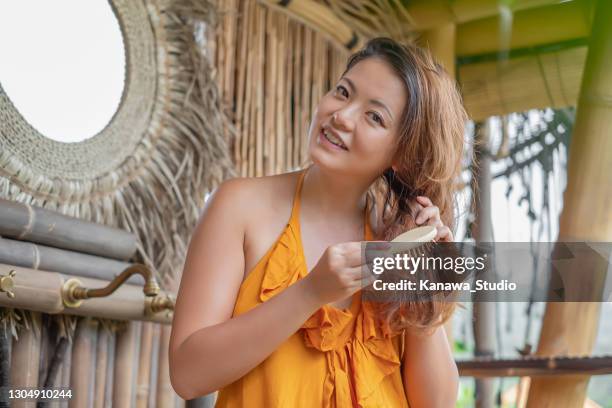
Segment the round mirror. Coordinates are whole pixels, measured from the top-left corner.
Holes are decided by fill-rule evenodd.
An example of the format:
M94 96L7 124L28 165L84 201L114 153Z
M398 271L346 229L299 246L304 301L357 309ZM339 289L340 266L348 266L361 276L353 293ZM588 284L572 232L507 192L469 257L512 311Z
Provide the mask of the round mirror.
M104 129L118 109L124 88L125 68L125 53L120 26L108 1L104 0L87 1L77 0L1 0L0 5L0 84L16 108L34 128L47 137L60 142L79 142L94 136Z

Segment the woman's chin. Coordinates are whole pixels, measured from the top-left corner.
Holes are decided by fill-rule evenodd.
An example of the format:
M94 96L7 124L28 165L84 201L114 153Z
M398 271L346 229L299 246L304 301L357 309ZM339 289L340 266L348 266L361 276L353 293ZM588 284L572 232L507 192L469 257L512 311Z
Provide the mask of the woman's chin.
M310 150L309 155L310 161L322 170L327 171L339 173L346 173L349 167L345 160L331 155L324 151L320 151L316 148Z

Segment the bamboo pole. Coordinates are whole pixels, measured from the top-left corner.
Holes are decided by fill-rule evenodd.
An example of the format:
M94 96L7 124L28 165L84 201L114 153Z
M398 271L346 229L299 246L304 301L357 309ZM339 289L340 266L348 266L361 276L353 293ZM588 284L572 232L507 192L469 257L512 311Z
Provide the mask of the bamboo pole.
M456 52L455 48L456 34L456 26L452 23L448 23L422 33L419 39L420 46L426 46L437 61L442 64L445 69L452 78L456 78L455 62ZM448 319L444 326L448 342L451 346L454 344L453 337L453 330L452 319Z
M273 174L276 145L277 130L275 127L276 105L275 101L276 95L276 90L279 88L276 82L278 79L277 69L279 64L277 59L278 51L278 32L277 21L273 12L268 12L266 16L266 34L265 38L266 50L266 56L264 68L265 72L264 115L264 136L265 140L263 148L264 174L268 175Z
M140 352L138 374L136 404L137 408L148 408L148 403L149 395L151 395L150 381L151 361L153 334L153 323L149 322L144 322L142 326L142 330Z
M133 387L133 377L136 370L137 343L138 333L140 327L138 322L127 322L126 327L117 333L117 337L115 355L113 394L112 407L130 407L134 406L135 400L135 393Z
M302 82L302 97L300 113L300 129L299 147L298 164L300 166L306 156L307 146L307 139L309 123L309 120L311 116L311 98L312 76L313 66L312 62L313 42L314 33L310 30L304 29L303 58L304 63L302 67L303 71Z
M37 207L0 198L0 234L5 237L33 242L49 246L121 260L126 260L132 257L136 251L136 236L128 231L67 216L54 211Z
M114 388L115 355L116 347L116 340L117 336L116 331L113 327L109 335L108 347L107 356L108 356L107 365L105 384L104 397L104 408L112 408Z
M39 373L38 384L44 387L51 359L53 354L54 344L52 344L51 321L51 316L47 314L41 314L41 328L40 332L41 336L40 344L39 367Z
M157 381L159 368L158 367L160 336L161 338L161 325L157 324L153 324L153 336L151 346L151 360L149 381L150 397L148 400L148 408L156 408Z
M31 322L33 326L28 329L24 329L19 332L19 339L13 339L11 354L11 378L10 382L12 388L38 387L40 346L41 334L41 318L40 313L33 312L29 314L32 318ZM31 402L20 400L14 400L11 406L15 408L25 408L31 406Z
M292 102L293 88L293 68L295 55L294 44L294 36L295 30L291 22L287 19L286 31L287 35L286 40L288 45L286 48L287 53L285 66L286 72L286 82L284 98L284 105L283 109L285 113L284 117L285 139L283 144L284 156L284 165L283 169L288 169L292 168L292 150L293 128L292 112L293 112Z
M255 133L256 137L255 148L255 176L260 177L264 175L263 158L264 160L264 111L264 88L265 66L264 62L265 52L266 20L266 9L258 5L256 8L256 26L257 28L255 53L256 57L255 67L256 73L256 80L254 84L256 101L255 102Z
M324 4L310 0L290 1L285 7L279 6L277 1L271 0L260 0L258 1L266 6L284 13L299 21L311 30L320 32L324 35L339 49L345 49L348 47L353 50L359 49L363 43L363 39L358 36L356 32L343 21L337 17L331 9Z
M92 370L95 366L95 358L98 322L88 317L79 319L76 330L72 353L72 367L70 381L70 386L73 394L68 407L77 408L93 405L95 379L93 377Z
M108 356L110 338L111 334L109 330L102 325L99 325L98 330L98 334L95 369L95 386L93 404L92 404L94 408L104 408L106 386L109 355Z
M14 298L0 295L0 306L38 311L51 314L60 313L83 316L101 317L113 319L154 321L167 324L171 323L171 317L164 313L147 314L145 306L145 298L142 287L131 285L122 285L108 297L86 299L78 308L69 308L64 306L61 292L64 282L72 277L68 275L0 264L0 275L6 275L12 270L16 271L13 290ZM89 288L103 288L110 282L87 278L78 278L83 286Z
M234 71L235 69L235 46L237 31L237 19L238 17L236 0L227 0L223 2L224 7L223 11L223 31L222 33L223 47L225 51L225 59L221 70L223 70L223 82L220 84L223 91L223 95L226 106L232 106L233 98L232 98L235 79Z
M237 135L238 139L236 143L236 164L242 177L246 176L247 141L245 139L245 113L249 110L245 107L247 87L247 77L250 71L246 69L249 66L248 61L247 43L249 31L250 18L248 12L250 8L250 2L242 1L239 4L239 19L238 23L242 28L239 43L237 61L247 61L247 64L239 63L238 66L236 81L236 116L235 121L237 125Z
M560 217L559 230L559 241L612 241L612 217L609 204L612 200L612 185L608 179L612 171L612 161L610 157L612 150L612 76L612 2L601 0L596 3L596 9L571 143L569 151L567 186L564 196L564 207ZM542 356L563 355L587 355L591 353L597 331L600 309L600 303L566 303L547 303L536 355ZM528 401L528 407L581 406L585 400L589 376L577 376L566 378L532 378ZM562 276L571 286L566 283L566 288L592 293L588 296L601 295L606 271L602 268L592 272L599 272L600 281L576 282L574 276Z
M70 377L71 379L72 363L72 357L73 341L69 340L67 345L62 364L61 386L67 388L71 388ZM69 401L65 400L59 405L63 408L68 408L69 404Z
M255 83L257 76L257 59L255 53L255 48L258 42L256 36L258 31L256 26L257 22L257 17L256 12L257 6L254 0L249 0L249 10L248 17L250 20L250 34L248 39L249 43L248 48L248 63L247 92L246 113L247 111L245 130L247 133L247 138L248 142L247 147L247 163L248 169L247 175L251 177L255 174L256 113L255 107L256 95L256 88Z
M491 156L489 152L489 144L491 129L491 121L476 123L474 163L479 165L473 167L477 169L472 176L472 192L475 205L475 222L472 226L472 235L478 243L494 242L491 213ZM495 353L496 339L495 325L496 321L495 311L496 303L488 301L488 295L474 294L473 299L473 328L475 344L475 357L493 357ZM495 379L490 377L485 379L476 379L476 408L482 408L495 407Z
M175 394L170 382L169 369L169 360L168 353L171 328L170 326L163 326L161 329L161 333L158 352L159 353L158 360L157 394L156 395L157 404L161 407L171 407L174 403Z
M276 111L274 118L276 122L275 126L276 130L275 165L273 172L276 174L283 172L286 168L285 153L287 137L285 121L288 115L288 111L289 105L284 105L287 89L287 64L289 51L288 24L288 19L275 12L275 19L278 27L277 62L279 64L278 71L278 78L275 97Z
M48 366L46 370L40 369L40 373L43 378L39 377L39 383L45 388L62 387L63 378L62 374L65 356L69 346L69 339L61 335L56 324L55 326L56 330L51 331L50 338L55 340L57 337L57 342L53 341L55 343L53 347L50 347L51 353ZM59 408L62 404L62 400L56 400L54 401L40 401L36 403L37 408Z
M11 335L8 322L2 320L0 323L0 387L10 387L10 373ZM10 406L8 401L4 400L0 400L0 408L9 408Z
M612 356L601 356L595 357L587 356L565 357L543 357L527 356L518 358L506 359L479 358L471 360L457 361L459 375L463 377L477 377L481 378L504 377L515 377L522 376L521 381L525 380L529 383L529 377L556 377L575 376L580 374L597 375L612 375Z
M0 237L0 263L22 266L28 268L65 273L71 275L111 280L132 264L112 259L47 246L23 241L8 239ZM128 282L132 284L144 284L144 280L141 275L129 277Z
M294 54L293 68L294 66L293 85L294 88L293 95L294 102L293 107L293 121L292 154L292 167L296 167L299 166L299 156L301 127L302 98L301 94L302 72L302 68L304 63L303 59L304 51L302 40L304 31L301 25L294 24L295 33Z

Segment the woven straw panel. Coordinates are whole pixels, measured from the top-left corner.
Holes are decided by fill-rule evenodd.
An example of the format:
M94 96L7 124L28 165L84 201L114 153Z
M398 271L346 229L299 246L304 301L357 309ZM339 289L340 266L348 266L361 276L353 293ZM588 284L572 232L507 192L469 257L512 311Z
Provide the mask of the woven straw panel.
M560 51L507 60L478 63L460 66L458 72L466 109L473 120L483 120L489 117L539 108L551 107L558 108L576 105L587 51L587 47L577 47Z
M198 36L203 27L212 27L216 20L216 8L207 0L110 0L123 33L126 56L126 75L124 92L118 110L105 129L90 139L76 143L60 143L47 138L31 126L15 108L0 85L0 197L28 203L59 211L68 215L133 231L139 236L138 259L157 270L164 286L175 290L184 259L187 243L202 207L205 195L222 180L235 174L229 154L228 140L233 134L231 125L222 112L217 88L212 78L214 69Z

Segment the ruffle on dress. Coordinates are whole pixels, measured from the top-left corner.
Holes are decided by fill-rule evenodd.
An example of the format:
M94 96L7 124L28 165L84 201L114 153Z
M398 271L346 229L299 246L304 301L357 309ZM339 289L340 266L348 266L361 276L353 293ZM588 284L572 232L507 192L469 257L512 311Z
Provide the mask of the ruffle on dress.
M306 346L325 353L328 368L324 382L323 408L352 407L355 400L359 407L384 407L384 401L379 401L375 392L382 380L400 367L400 359L393 343L393 338L399 333L393 333L385 326L377 323L371 304L361 302L361 294L357 293L349 310L326 305L317 310L300 328ZM294 228L289 224L273 249L264 271L259 297L261 302L266 301L303 277L307 274L305 263Z

